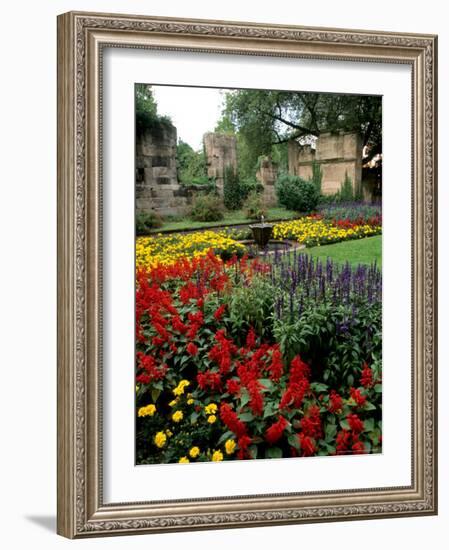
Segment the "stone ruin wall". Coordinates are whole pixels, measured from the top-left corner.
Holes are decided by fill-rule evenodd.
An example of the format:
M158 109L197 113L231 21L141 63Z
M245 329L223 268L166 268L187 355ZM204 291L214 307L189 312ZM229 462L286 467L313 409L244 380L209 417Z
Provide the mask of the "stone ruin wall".
M156 135L148 131L136 139L136 211L155 211L163 216L176 215L184 215L188 210L195 192L179 184L177 173L177 129L171 125L164 125ZM367 200L368 186L362 184L362 146L359 134L346 132L337 134L326 133L321 135L316 143L316 150L309 145L300 146L295 140L288 143L288 172L308 180L312 175L312 167L314 162L318 163L322 171L322 194L333 194L340 190L347 173L352 182L355 194L361 190ZM235 136L211 132L204 135L204 145L208 176L215 178L219 193L223 193L225 168L229 165L237 174L237 144ZM275 182L278 174L277 165L268 157L262 157L256 177L263 186L263 199L267 206L276 206Z
M322 169L322 193L329 195L333 194L340 190L347 174L351 180L355 194L360 192L362 187L362 143L359 134L350 132L344 132L336 134L326 133L321 134L316 143L316 150L309 145L300 145L295 141L290 141L288 145L288 159L289 173L296 175L304 179L310 179L312 175L312 166L315 161Z
M184 214L187 210L187 199L178 181L176 156L177 148L177 129L172 125L164 125L156 134L148 130L141 136L137 136L136 145L136 211L156 212L163 216Z
M276 164L272 162L271 158L267 157L263 157L260 161L259 167L256 174L256 178L263 186L263 191L262 193L263 201L267 207L277 206L277 199L275 191L275 184L278 174L278 168Z
M235 136L221 133L210 132L205 134L203 140L206 159L207 171L208 178L215 178L216 185L219 193L223 196L224 180L224 175L227 167L231 167L234 173L237 174L237 142Z

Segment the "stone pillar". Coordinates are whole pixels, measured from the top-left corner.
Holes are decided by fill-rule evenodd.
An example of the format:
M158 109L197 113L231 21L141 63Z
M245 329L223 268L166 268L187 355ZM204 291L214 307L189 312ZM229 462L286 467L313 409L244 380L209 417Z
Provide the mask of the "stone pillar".
M176 161L177 143L177 130L172 124L162 123L157 128L146 130L143 134L136 136L136 211L154 211L162 215L175 215L184 213L187 204L186 199L182 195L177 177L177 165Z
M339 133L324 133L317 139L315 150L309 145L300 146L296 141L289 141L288 148L289 173L307 180L312 178L313 168L313 162L319 164L322 171L322 194L334 194L340 190L347 174L353 185L354 194L360 193L361 189L362 165L362 144L360 134L352 132L341 132Z
M275 206L277 202L274 185L277 179L278 169L277 165L273 163L270 157L263 157L260 161L259 169L256 174L256 178L263 186L263 192L262 194L264 202L267 206Z
M211 132L205 134L203 139L206 159L208 177L215 178L218 191L223 195L224 175L226 167L231 167L234 173L237 173L237 148L236 137L233 135Z

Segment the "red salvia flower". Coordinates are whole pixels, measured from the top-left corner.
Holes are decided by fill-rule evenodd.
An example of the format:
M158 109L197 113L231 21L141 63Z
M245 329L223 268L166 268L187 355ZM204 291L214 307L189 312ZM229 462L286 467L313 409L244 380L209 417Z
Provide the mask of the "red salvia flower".
M352 446L352 451L356 454L364 454L366 451L364 443L360 441L356 441Z
M305 457L312 456L316 453L316 448L314 443L312 439L308 436L303 433L299 433L298 436L299 441L301 448L301 456Z
M313 405L308 409L307 414L300 422L301 428L304 435L308 436L314 439L320 439L322 436L322 429L319 406Z
M363 368L361 376L360 382L363 387L368 388L372 386L373 384L373 374L372 369L368 366L366 362L363 364Z
M197 374L197 381L200 388L204 390L208 388L213 391L217 391L221 390L222 384L221 377L219 373L210 371L205 371L207 372Z
M198 354L198 348L193 342L189 342L189 343L186 348L187 353L194 357Z
M342 430L337 433L336 440L336 450L337 454L343 454L347 453L351 440L351 434L350 432L346 430Z
M367 397L363 395L359 389L356 389L352 387L350 389L350 394L351 398L355 401L358 407L362 407L366 404Z
M239 437L246 435L246 425L240 420L235 412L231 408L228 403L222 403L220 409L220 417L223 422L228 428L229 430L233 432Z
M247 386L248 392L250 396L249 406L256 417L262 415L264 406L264 400L261 391L263 387L259 380L251 380Z
M224 304L217 308L213 315L216 321L220 321L226 309L226 305Z
M282 360L282 354L277 344L273 350L271 357L271 362L269 368L271 380L278 383L283 373L284 366Z
M287 420L282 416L280 416L277 422L273 424L266 430L265 434L265 438L268 443L272 445L278 441L282 436L285 429L289 424Z
M238 395L240 391L241 387L239 382L237 380L233 379L228 379L226 383L227 390L229 394L234 395Z
M329 396L329 404L328 408L329 412L333 413L337 413L341 411L343 406L343 400L341 396L334 390L331 390Z
M353 433L357 434L362 432L364 429L364 425L363 421L359 418L357 414L348 414L346 418Z
M246 340L246 347L250 350L254 349L254 348L256 344L256 335L254 330L253 327L250 327L250 329L247 335Z
M253 458L248 450L249 445L251 444L252 440L248 435L243 435L239 437L237 442L239 449L237 456L238 459Z

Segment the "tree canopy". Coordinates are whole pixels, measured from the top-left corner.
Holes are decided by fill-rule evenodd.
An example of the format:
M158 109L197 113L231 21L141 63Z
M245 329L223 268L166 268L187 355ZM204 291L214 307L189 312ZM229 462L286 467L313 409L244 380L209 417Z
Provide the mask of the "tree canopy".
M164 125L170 125L171 121L169 117L159 115L157 111L157 104L154 98L150 85L144 84L136 84L135 91L135 103L136 133L141 135L145 130L150 129L155 133L157 133L161 131Z
M285 143L292 139L304 140L316 137L325 132L350 131L358 131L362 137L363 145L368 145L371 158L382 150L382 140L381 96L373 96L258 90L234 90L226 93L222 118L216 128L233 128L236 133L244 138L247 148L251 153L251 162L256 163L259 156L273 153L273 146Z

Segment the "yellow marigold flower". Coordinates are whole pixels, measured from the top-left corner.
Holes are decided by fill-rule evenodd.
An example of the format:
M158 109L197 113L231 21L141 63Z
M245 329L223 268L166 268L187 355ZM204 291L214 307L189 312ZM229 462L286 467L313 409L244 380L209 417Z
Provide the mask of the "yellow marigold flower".
M168 428L165 432L169 438L170 437L173 435L173 432L170 430Z
M167 438L166 434L162 432L158 432L154 437L154 442L157 447L160 448L164 447L164 446L166 443Z
M173 399L170 403L169 401L169 406L172 407L173 407L178 403L178 399L176 398L177 399Z
M189 454L192 458L196 458L200 453L200 450L198 446L195 446L190 449Z
M183 394L186 387L190 385L190 381L186 380L181 380L178 385L173 391L173 393L175 396L179 396Z
M188 463L191 461L187 458L189 457L184 456L180 458L178 462L181 463Z
M234 453L236 447L236 443L235 440L231 439L228 439L225 443L225 448L226 454L230 455Z
M156 406L153 404L152 404L147 405L147 406L139 408L138 412L138 416L141 417L149 416L153 416L156 411Z
M216 404L214 403L210 403L209 405L205 406L205 410L206 414L214 414L216 413L218 408Z
M190 405L194 404L194 400L193 398L189 398L187 401L187 404Z
M210 415L209 417L208 415L207 422L210 424L212 424L216 422L217 418L215 415Z
M212 461L218 462L223 460L223 454L220 450L216 450L212 455Z
M181 421L183 418L183 412L181 411L176 411L172 416L172 420L177 423Z

